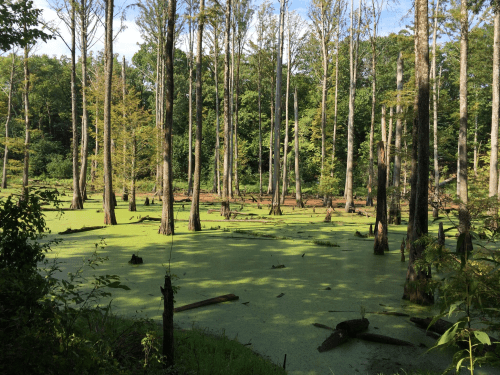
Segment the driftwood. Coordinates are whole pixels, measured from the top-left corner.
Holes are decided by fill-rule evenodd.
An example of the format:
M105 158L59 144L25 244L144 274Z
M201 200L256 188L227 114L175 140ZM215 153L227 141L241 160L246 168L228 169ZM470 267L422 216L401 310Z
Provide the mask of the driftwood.
M446 321L442 319L438 319L430 328L429 325L433 319L429 317L425 319L416 317L412 317L411 316L410 321L416 324L420 327L437 333L441 335L443 335L447 330L453 326L453 323Z
M365 333L360 333L356 335L356 337L357 338L367 341L375 342L393 345L408 346L414 346L412 343L402 340L397 339L382 335L377 334Z
M144 221L161 221L161 218L156 218L148 216L146 216L141 218L137 221L130 224L135 224L140 223Z
M368 319L365 318L361 319L357 319L344 321L336 325L336 330L342 330L346 332L351 337L356 337L357 334L365 331L368 329L369 323Z
M239 299L239 297L233 294L226 294L228 295L224 295L209 299L190 304L175 308L173 312L179 312L192 309L206 306L223 302L237 300Z
M313 326L320 328L326 329L330 330L335 331L335 329L331 327L318 323L313 323Z
M336 330L316 349L320 352L324 352L332 349L342 344L348 340L349 336L346 331L340 330Z
M107 227L105 226L95 226L91 227L83 227L79 229L73 229L69 228L66 230L62 232L57 233L61 235L67 234L70 234L88 231L100 229Z

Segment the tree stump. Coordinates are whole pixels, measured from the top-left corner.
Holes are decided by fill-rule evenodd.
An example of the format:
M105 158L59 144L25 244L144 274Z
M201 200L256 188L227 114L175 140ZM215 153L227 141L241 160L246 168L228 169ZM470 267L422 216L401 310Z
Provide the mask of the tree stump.
M324 221L325 222L331 222L331 217L334 210L332 207L329 207L326 211L326 215Z
M150 204L149 199L147 196L144 203L144 206L149 206Z
M368 329L369 323L368 319L364 318L362 319L357 319L344 321L338 324L337 323L336 329L345 331L350 337L356 337L357 334L365 331Z
M128 193L125 193L125 191L122 195L122 201L128 201Z

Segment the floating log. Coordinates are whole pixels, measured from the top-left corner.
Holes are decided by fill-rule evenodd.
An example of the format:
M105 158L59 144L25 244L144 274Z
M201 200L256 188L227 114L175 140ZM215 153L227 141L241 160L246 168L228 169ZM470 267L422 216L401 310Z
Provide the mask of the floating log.
M324 352L332 349L338 346L339 346L345 342L349 339L349 336L346 331L340 330L336 330L316 349L320 352Z
M313 326L320 328L326 329L330 330L335 331L335 329L331 327L318 323L313 323Z
M429 317L427 318L410 317L410 321L411 321L416 324L422 328L438 333L442 335L443 334L450 328L453 326L453 323L446 321L442 319L438 319L430 328L429 325L433 319Z
M42 208L41 211L72 211L75 209L69 208Z
M140 223L144 221L161 221L161 218L157 218L148 216L144 216L146 217L143 217L137 221L130 224L135 224Z
M375 342L393 345L408 346L414 346L412 343L402 340L397 339L382 335L377 334L365 333L360 333L356 335L356 337L357 338L367 341Z
M179 312L192 309L206 306L223 302L237 300L239 299L239 297L233 294L228 294L224 295L209 299L190 304L184 306L178 307L174 309L174 312Z
M357 334L365 331L368 329L369 323L368 319L365 318L361 319L347 320L337 324L336 329L346 331L350 337L356 337Z
M79 229L73 229L69 228L66 230L62 232L57 233L61 235L88 231L100 229L107 227L105 226L94 226L92 227L83 227Z
M285 265L281 264L282 265L278 265L276 266L272 265L272 269L278 269L285 268Z
M385 315L396 316L409 317L409 314L397 312L384 311L378 312L373 312L365 312L365 314L372 314ZM329 312L336 313L359 313L359 311L339 310L329 310Z

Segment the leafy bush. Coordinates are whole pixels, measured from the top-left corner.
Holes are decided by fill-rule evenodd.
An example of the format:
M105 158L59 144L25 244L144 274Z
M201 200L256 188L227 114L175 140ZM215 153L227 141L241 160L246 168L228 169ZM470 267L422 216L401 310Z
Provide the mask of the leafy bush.
M59 179L68 179L72 177L72 161L70 158L66 158L62 155L58 154L51 154L50 160L46 166L46 171L49 177Z

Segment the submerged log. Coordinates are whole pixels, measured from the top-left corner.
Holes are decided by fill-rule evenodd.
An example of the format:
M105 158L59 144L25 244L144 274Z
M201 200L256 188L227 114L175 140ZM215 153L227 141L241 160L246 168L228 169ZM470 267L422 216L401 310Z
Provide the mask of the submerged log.
M316 349L320 352L324 352L332 349L338 346L339 346L345 342L349 339L349 336L346 331L340 330L336 330Z
M408 346L413 346L415 345L411 343L406 341L397 339L382 335L377 334L365 333L360 333L356 335L356 337L357 338L367 341L375 342L393 345Z
M361 319L347 320L337 324L336 329L339 330L343 330L347 332L350 337L355 337L358 333L366 331L368 329L369 323L368 319L365 318Z
M57 233L61 235L68 234L77 233L82 232L95 230L99 229L106 228L106 226L93 226L91 227L83 227L79 229L73 229L69 228L66 230L62 232Z
M239 297L233 294L226 294L228 295L224 295L209 299L190 304L184 306L178 307L174 309L174 312L179 312L187 310L206 306L223 302L237 300L239 299Z
M410 317L410 321L416 324L420 327L440 334L444 334L447 330L453 326L453 323L446 321L442 319L438 319L430 328L429 325L433 319L429 317L427 318Z
M320 328L326 329L330 330L335 331L335 329L331 327L318 323L313 323L313 326Z

